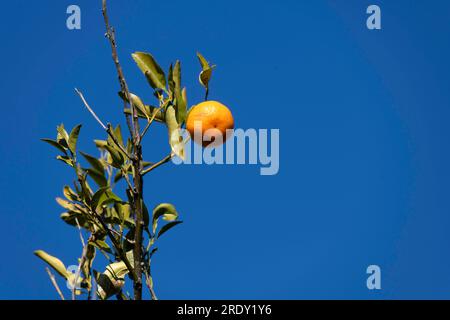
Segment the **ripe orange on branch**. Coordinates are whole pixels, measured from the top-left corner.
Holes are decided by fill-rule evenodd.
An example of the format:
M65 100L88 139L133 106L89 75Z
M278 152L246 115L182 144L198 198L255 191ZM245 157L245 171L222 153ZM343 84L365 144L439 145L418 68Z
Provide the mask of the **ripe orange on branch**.
M212 146L217 146L226 141L229 136L226 131L228 129L234 129L234 120L231 111L224 105L216 101L205 101L193 107L189 112L186 122L186 128L189 132L192 139L197 143L203 145L203 147ZM216 135L222 137L221 141L216 139Z

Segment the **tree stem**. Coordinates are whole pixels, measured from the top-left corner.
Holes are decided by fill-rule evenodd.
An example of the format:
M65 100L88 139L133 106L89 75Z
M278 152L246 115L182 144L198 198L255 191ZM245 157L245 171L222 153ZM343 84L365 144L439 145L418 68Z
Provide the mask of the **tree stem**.
M136 280L134 284L134 290L135 300L142 300L142 258L143 250L142 252L143 230L144 225L143 212L143 181L141 173L142 167L142 154L141 145L136 145L136 153L137 159L133 160L134 172L135 170L134 178L134 182L135 192L133 196L133 201L135 212L135 229L134 242L134 268L136 272Z
M125 78L119 60L114 30L110 25L107 10L106 0L102 0L102 11L106 28L106 36L110 43L112 52L112 56L116 69L122 93L125 97L124 102L124 109L126 109L127 103L130 105L131 115L131 124L130 133L132 136L132 142L134 154L132 160L134 171L134 187L132 199L132 209L134 213L135 224L134 245L134 276L133 280L134 294L134 300L142 300L142 250L143 228L144 223L143 218L143 181L141 172L142 168L142 149L140 143L141 139L138 115L136 108L133 104Z
M65 298L60 289L57 283L54 275L53 275L48 267L45 268L53 285L55 288L61 299L61 300L65 300Z

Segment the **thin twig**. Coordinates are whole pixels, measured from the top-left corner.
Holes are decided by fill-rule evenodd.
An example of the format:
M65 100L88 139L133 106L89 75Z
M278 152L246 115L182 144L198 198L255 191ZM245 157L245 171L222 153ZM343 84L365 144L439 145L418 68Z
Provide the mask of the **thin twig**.
M175 154L171 152L171 153L158 162L154 164L148 168L144 170L141 172L142 176L143 176L151 171L164 164L168 162L172 159Z
M54 275L53 275L48 267L46 267L46 270L52 283L55 288L61 299L61 300L65 300L64 296L61 291L57 283Z
M77 227L79 231L80 240L82 244L83 247L85 247L85 242L82 234L82 230L78 220L79 219L75 217L75 222L76 220Z
M114 262L110 257L107 252L100 248L97 248L103 255L108 261L110 264Z
M141 140L142 140L149 128L152 123L155 119L157 115L166 105L167 104L162 105L162 106L155 110L152 116L148 121L148 122L146 126L141 134Z
M114 142L119 148L126 156L128 159L133 160L133 159L128 153L125 149L119 142L113 133L112 128L110 124L108 124L107 129L108 130L106 130L108 134L112 139Z
M144 272L146 279L146 284L150 292L152 300L158 300L158 299L154 290L153 285L149 282L152 281L150 278L151 277L148 271L146 269Z
M88 246L89 245L84 244L83 247L82 253L76 274L75 275L74 281L72 289L72 300L76 300L76 289L77 291L78 282L81 272L82 268L83 268L87 258ZM92 238L92 235L91 238L89 240ZM84 239L83 242L84 243Z
M125 95L124 105L126 106L126 100L128 100L132 114L133 137L136 139L139 139L139 125L137 112L135 107L133 104L132 99L130 99L130 93L123 72L122 68L120 64L118 55L114 29L110 26L109 19L107 12L107 7L106 0L102 0L102 12L106 28L106 36L109 41L111 48L112 52L112 56L116 69L122 91ZM137 140L136 143L140 143Z
M121 171L124 178L127 183L128 187L129 188L131 192L134 192L135 191L133 185L132 185L130 180L128 176L128 173L122 168L121 167Z
M127 237L122 236L124 235L122 234L116 230L111 228L108 230L115 234L122 239L126 241L131 244L134 244L134 241L131 240L126 238Z
M104 124L99 118L89 105L85 99L82 93L76 88L75 89L76 93L78 94L85 106L92 115L96 120L102 127L105 130L107 130L107 128Z
M93 281L91 292L93 292L93 296L91 293L91 297L90 300L97 300L97 282L95 281ZM101 249L100 251L102 251ZM110 259L109 261L111 261Z
M97 121L107 133L120 150L131 160L132 158L124 148L119 142L115 136L112 131L111 125L109 123L106 127L96 114L91 107L90 107L81 91L79 91L76 87L75 89L76 93L77 93L85 106Z
M76 300L76 293L78 285L78 281L80 276L81 270L83 267L86 260L87 250L87 246L84 246L83 249L81 258L78 266L77 271L75 275L74 281L72 285L72 300Z

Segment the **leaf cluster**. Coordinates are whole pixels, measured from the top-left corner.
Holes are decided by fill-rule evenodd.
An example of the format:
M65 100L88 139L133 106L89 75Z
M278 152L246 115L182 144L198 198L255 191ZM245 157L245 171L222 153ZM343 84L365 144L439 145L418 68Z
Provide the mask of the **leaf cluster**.
M127 276L135 280L134 264L135 230L137 228L136 199L142 202L139 207L143 209L143 226L148 242L142 246L142 254L139 261L142 261L149 288L153 293L153 282L150 270L151 258L157 250L156 244L159 238L181 222L174 205L167 203L156 204L150 213L142 197L136 197L135 181L137 176L141 177L169 159L155 163L137 159L141 169L135 169L137 149L141 147L136 141L131 129L128 139L123 135L120 125L114 127L109 123L106 127L106 139L94 141L99 154L92 155L79 150L77 144L82 125L78 125L68 132L62 124L57 126L56 139L41 139L58 151L57 159L73 170L75 178L71 183L64 186L61 197L55 199L64 210L60 217L65 223L78 229L82 240L83 251L77 272L73 273L69 271L61 260L41 250L36 250L35 254L49 265L73 287L73 293L78 295L85 293L92 296L93 280L96 284L96 295L102 299L107 299L115 295L121 299L128 298L122 291ZM132 57L148 82L158 103L157 105L146 104L137 94L122 91L118 94L125 103L124 112L128 120L131 116L146 120L145 128L140 132L138 141L142 140L151 124L156 122L165 124L168 130L171 154L184 158L184 142L180 130L185 124L188 113L186 87L182 86L181 64L178 60L169 66L167 75L151 54L143 52L134 52ZM198 80L206 90L206 99L213 68L200 53L197 53L202 68ZM103 271L98 271L92 267L98 251L109 261ZM120 181L126 184L125 196L121 196L115 191ZM88 234L88 239L85 244L83 234Z

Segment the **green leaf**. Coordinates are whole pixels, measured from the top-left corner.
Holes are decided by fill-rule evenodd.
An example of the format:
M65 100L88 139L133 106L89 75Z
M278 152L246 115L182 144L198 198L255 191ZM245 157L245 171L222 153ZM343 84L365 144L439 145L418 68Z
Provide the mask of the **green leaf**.
M55 140L44 138L42 139L40 139L40 140L49 144L55 147L66 155L66 149L60 144Z
M121 180L124 176L122 170L117 170L117 171L114 178L114 183L116 183ZM123 165L123 171L126 173L132 173L132 164L130 163Z
M170 92L174 92L175 90L175 83L173 77L173 65L171 64L169 68L169 72L168 77L169 88Z
M136 52L132 54L133 58L142 72L143 72L151 86L155 89L159 89L167 91L166 86L166 80L164 72L156 61L153 56L148 53L140 52Z
M76 152L76 147L79 134L80 130L82 126L81 123L73 128L68 139L68 144L69 148L74 155Z
M100 173L104 173L104 165L101 160L100 160L95 157L83 152L80 152L80 153L89 163L93 168L94 169Z
M178 213L173 205L168 203L163 203L165 204L161 204L155 208L154 213L154 217L159 218L157 217L162 217L162 219L168 221L172 221L177 220L178 216Z
M68 278L69 274L69 272L67 271L65 266L62 261L55 257L50 255L44 251L40 250L38 250L34 252L34 254L44 261L50 266L59 274L66 279Z
M134 226L134 220L128 217L125 221L117 209L117 204L116 200L112 200L110 199L103 203L103 206L112 202L115 205L112 207L106 207L104 211L103 210L103 215L104 221L108 224L120 225L120 226L128 228L132 226Z
M97 209L98 208L109 203L113 203L116 202L123 203L122 199L112 192L110 188L108 187L103 187L105 188L101 188L93 195L92 199L91 204L92 207Z
M185 154L184 143L182 133L180 129L180 124L177 122L175 110L173 106L169 106L166 111L166 124L168 129L169 139L169 143L171 147L172 152L183 160L185 159Z
M86 260L83 266L82 270L84 277L82 284L82 287L87 288L85 289L90 290L92 286L91 279L91 275L90 271L92 267L93 262L95 258L95 256L96 250L94 245L90 242L89 242L86 249Z
M173 68L172 76L172 80L174 85L174 91L178 89L179 89L181 93L181 64L179 60L177 60Z
M105 192L110 188L108 187L104 187L99 189L94 193L94 194L92 198L91 205L92 208L97 208L95 207L99 206L99 201L100 203L101 198Z
M109 153L111 157L112 160L111 165L116 168L120 168L124 163L125 160L120 149L117 148L119 147L113 146L108 144L108 145L105 146L105 148Z
M85 214L79 212L69 211L70 212L65 212L61 214L60 218L66 223L70 225L75 227L79 225L84 228L90 231L91 225L88 218ZM78 225L77 223L78 220Z
M104 169L105 165L104 164L101 160L83 152L79 152L88 162L92 167L92 168L85 169L88 175L96 182L99 187L103 187L107 185L108 183L107 178L106 178Z
M187 95L186 88L185 86L182 90L181 95L182 101L183 99L184 109L180 110L179 111L179 116L183 123L187 118L187 104L188 106Z
M92 178L99 187L105 187L108 185L108 181L104 174L104 172L100 172L92 168L87 168L89 169L86 169L87 174Z
M92 242L92 246L93 245L98 248L108 253L112 253L112 251L109 245L104 241L100 240L96 240L95 242Z
M135 222L131 219L130 218L131 210L131 206L127 203L116 203L115 202L114 207L120 220L120 224L123 226L124 224L128 226L127 227L129 226L128 222L131 221Z
M119 125L114 129L113 130L111 126L109 123L108 126L110 129L110 134L107 139L108 145L118 152L122 157L124 160L127 156L117 144L116 140L120 146L124 148L124 146L120 125ZM107 146L106 149L108 150Z
M141 115L146 118L149 119L150 117L150 113L148 113L148 110L140 98L136 95L130 92L129 95L130 93L131 100L133 104L137 109L138 113L138 116ZM124 93L120 92L119 91L119 96L124 100L128 102L129 102L128 98L127 100Z
M138 108L138 116L139 118L148 119L147 117L147 113L151 118L156 112L155 121L160 122L164 122L164 115L162 110L157 110L160 109L154 106L146 105L144 106L145 110L145 113L141 112ZM127 107L124 111L125 114L131 115L131 110L128 108Z
M149 254L150 259L158 250L158 248L153 248Z
M141 112L145 113L144 103L142 101L138 96L132 93L130 93L131 100L134 106L136 106Z
M212 75L212 71L215 67L215 65L210 66L210 65L204 57L198 52L197 51L197 56L201 65L202 69L199 76L199 80L200 84L206 88L204 89L208 89L210 78L211 80Z
M57 156L56 159L61 161L67 164L72 167L74 166L73 164L73 160L70 157L66 156Z
M172 221L174 222L170 222L163 226L158 233L157 238L157 239L159 238L165 233L172 228L181 223L183 222L181 221Z
M135 228L133 225L125 235L124 239L123 240L123 244L122 246L124 251L128 253L128 252L133 250L134 248L134 242ZM130 265L134 266L134 263ZM128 259L128 255L127 253L127 257ZM134 255L133 258L134 260Z
M124 146L124 144L121 128L120 124L115 127L117 128L115 128L113 133L118 142L123 146Z
M180 61L177 60L174 67L173 72L174 91L175 95L176 103L176 117L178 124L182 124L185 121L186 117L186 105L185 100L183 96L181 85L181 65Z
M81 178L79 182L80 184L82 193L80 194L84 197L82 198L88 202L92 201L91 200L91 197L93 193L92 188L90 187L88 182L86 178L87 178L87 172L85 172L81 175L80 179Z
M58 143L62 145L67 148L68 148L68 144L69 136L66 130L65 129L63 124L62 124L57 127L57 139Z
M147 207L143 201L142 200L141 198L142 203L143 213L144 228L145 226L146 228L149 224L149 213Z
M153 213L152 222L153 233L155 233L157 226L157 222L160 217L163 217L164 220L169 221L173 221L177 219L178 218L178 214L175 207L171 204L167 203L162 203L157 206L153 209Z
M212 70L214 69L208 69L201 71L199 77L199 81L202 85L203 86L207 89L209 88L209 82L212 76Z
M105 167L104 163L101 160L83 152L80 152L83 157L91 164L92 168L85 169L86 173L96 182L99 187L104 187L108 185L108 181L105 175L104 167Z

